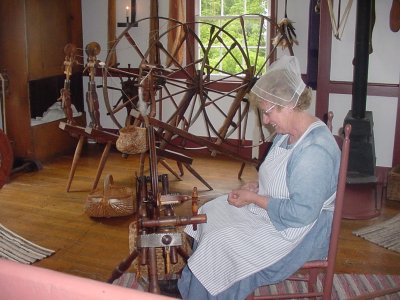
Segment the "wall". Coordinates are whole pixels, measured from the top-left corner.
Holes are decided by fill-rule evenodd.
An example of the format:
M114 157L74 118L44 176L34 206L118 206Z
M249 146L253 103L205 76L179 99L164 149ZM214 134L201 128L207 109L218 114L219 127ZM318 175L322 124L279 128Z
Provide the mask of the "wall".
M400 33L394 33L389 30L389 13L392 0L378 0L376 4L376 21L373 33L373 42L374 52L370 55L369 68L369 82L389 84L399 84L400 56L396 54L400 46ZM367 101L367 110L373 110L376 154L378 166L391 166L392 161L397 105L397 98L368 96ZM355 13L356 3L354 0L341 41L332 38L331 80L340 81L352 81L353 72L351 63L353 58L354 48ZM102 50L98 58L104 61L106 57L107 41L107 0L82 0L83 30L83 40L85 45L91 41L96 41L101 45ZM308 21L309 1L287 0L287 15L293 22L299 42L299 46L295 46L294 51L300 60L302 73L306 73L307 65ZM343 120L351 105L351 94L329 94L329 110L334 111L335 115L333 123L334 131L337 132L342 125ZM104 127L115 127L107 114L103 103L101 90L98 91L101 108L101 122ZM137 0L137 20L149 15L149 2L144 0ZM123 21L125 17L125 6L131 3L127 0L117 0L117 21ZM167 16L168 8L168 1L159 1L159 9L160 15ZM278 0L278 21L284 16L284 0ZM147 38L146 28L141 28L138 32ZM309 110L315 113L315 100ZM98 85L102 83L101 78L96 78ZM84 82L84 88L87 88L87 76ZM117 35L124 29L118 28ZM345 3L342 3L342 14L344 9ZM336 6L333 11L337 12Z

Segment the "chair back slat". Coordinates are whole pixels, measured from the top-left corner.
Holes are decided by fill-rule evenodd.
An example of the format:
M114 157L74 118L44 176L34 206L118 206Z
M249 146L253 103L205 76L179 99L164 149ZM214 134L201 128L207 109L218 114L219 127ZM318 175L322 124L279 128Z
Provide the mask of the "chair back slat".
M328 265L325 278L324 291L324 295L323 299L330 299L333 281L335 263L337 251L339 236L345 192L347 172L348 162L349 158L350 142L351 125L347 124L344 129L344 138L341 147L341 158L339 171L334 213L331 232L330 244L328 254Z

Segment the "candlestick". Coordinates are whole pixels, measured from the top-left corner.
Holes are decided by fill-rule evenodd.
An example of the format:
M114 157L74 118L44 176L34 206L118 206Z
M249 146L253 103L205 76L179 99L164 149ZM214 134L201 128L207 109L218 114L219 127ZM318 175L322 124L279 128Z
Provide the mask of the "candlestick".
M130 26L137 27L136 18L136 0L131 0L131 6L126 5L125 10L126 21L127 22L123 23L118 22L117 25L119 27L126 27ZM132 21L132 25L131 23Z

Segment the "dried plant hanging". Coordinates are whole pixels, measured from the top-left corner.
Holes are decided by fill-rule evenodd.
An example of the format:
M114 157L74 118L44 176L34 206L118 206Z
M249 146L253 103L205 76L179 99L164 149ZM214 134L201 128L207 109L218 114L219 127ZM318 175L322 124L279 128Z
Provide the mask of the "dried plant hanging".
M291 47L294 44L298 45L297 37L293 23L287 16L287 0L285 0L285 16L282 20L278 22L278 27L280 28L279 32L274 38L272 42L273 46L280 46L284 49L290 45ZM283 33L286 37L286 39L284 38L283 37Z
M327 0L331 22L333 33L335 38L339 40L340 40L343 35L344 30L350 11L353 1L354 0L348 0L347 4L344 11L342 21L341 18L341 0L338 0L338 4L337 21L336 21L333 8L333 0Z

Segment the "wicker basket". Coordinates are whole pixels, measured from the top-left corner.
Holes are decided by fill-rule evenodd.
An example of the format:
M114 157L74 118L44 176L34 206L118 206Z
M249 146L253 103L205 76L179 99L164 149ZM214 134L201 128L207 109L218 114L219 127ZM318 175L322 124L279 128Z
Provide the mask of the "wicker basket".
M119 136L116 142L116 147L120 152L128 154L137 154L146 152L148 150L147 135L147 131L145 127L140 127L132 125L119 129Z
M166 274L166 263L163 248L157 248L156 253L157 273L158 279L170 279L174 278L179 277L181 271L186 264L185 260L178 254L178 260L176 264L170 264L170 272ZM132 222L129 227L129 248L131 253L136 247L136 243L137 233L136 222ZM182 235L183 248L189 256L192 252L191 244L187 236L183 232L184 227L178 227L177 231L181 233ZM147 278L148 272L148 265L141 265L139 270L139 259L135 259L132 265L136 272L140 274L143 277Z
M85 206L85 212L88 216L93 217L114 217L125 216L133 214L134 212L133 189L124 186L120 186L114 185L113 179L112 175L108 174L105 178L104 183L104 190L96 190L92 193L88 195Z
M395 167L389 172L388 176L387 195L387 199L391 200L400 201L400 165Z

